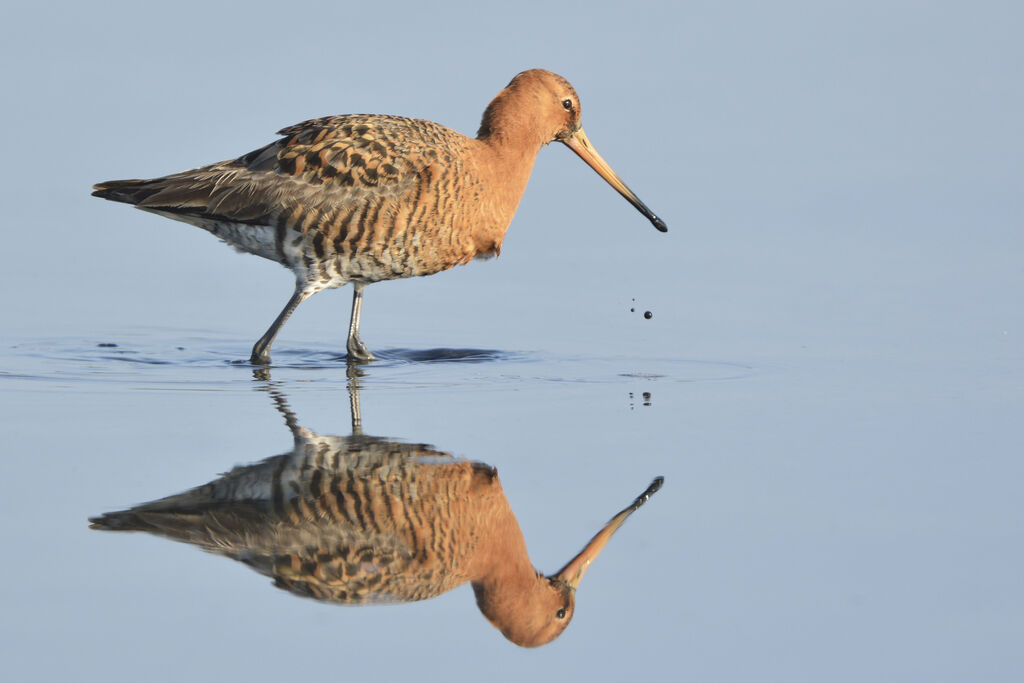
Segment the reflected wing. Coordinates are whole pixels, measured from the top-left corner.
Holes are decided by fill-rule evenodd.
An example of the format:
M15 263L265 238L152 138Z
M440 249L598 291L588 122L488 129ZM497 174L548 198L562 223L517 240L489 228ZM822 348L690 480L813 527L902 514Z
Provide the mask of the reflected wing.
M236 559L273 578L276 586L307 597L345 603L412 601L433 597L465 581L461 559L473 549L468 545L458 548L450 540L465 520L454 514L453 501L465 502L475 478L490 482L493 478L493 468L460 460L422 444L410 444L367 436L319 438L314 436L299 438L295 452L234 469L213 482L183 493L91 519L93 528L124 531L141 530L199 546L205 550Z

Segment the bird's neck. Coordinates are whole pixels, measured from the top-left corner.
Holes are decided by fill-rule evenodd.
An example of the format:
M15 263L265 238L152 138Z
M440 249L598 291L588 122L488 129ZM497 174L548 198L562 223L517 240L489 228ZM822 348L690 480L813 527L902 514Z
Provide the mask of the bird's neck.
M489 210L496 220L494 226L501 234L497 241L498 245L512 219L525 192L538 152L543 145L541 141L526 131L516 127L506 126L495 130L485 137L478 138L481 164L480 173L488 189Z
M492 584L505 582L518 583L534 576L535 572L530 562L523 534L504 493L495 471L486 484L477 490L476 517L473 522L477 535L476 552L469 570L469 576L474 583Z
M495 477L492 490L488 491L487 520L481 520L481 532L480 543L469 572L478 605L487 618L496 624L503 621L505 615L516 611L520 605L527 601L538 583L538 575L529 558L524 537L497 479Z
M528 183L537 154L546 142L539 132L542 128L534 118L536 109L521 101L528 96L517 89L505 88L489 105L484 113L476 141L477 152L475 158L479 163L476 171L487 189L486 199L481 206L482 214L477 222L478 253L498 253L506 231L514 216Z

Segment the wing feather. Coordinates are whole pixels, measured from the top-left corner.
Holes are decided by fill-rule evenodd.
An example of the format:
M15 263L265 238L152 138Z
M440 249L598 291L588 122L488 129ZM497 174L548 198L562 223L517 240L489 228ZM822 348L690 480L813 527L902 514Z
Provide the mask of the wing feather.
M400 117L372 115L341 115L309 120L280 130L283 138L233 160L149 180L110 181L96 185L94 195L166 214L181 214L184 221L190 216L203 220L268 225L297 205L329 217L353 212L370 198L398 200L415 189L425 171L443 156L456 155L466 146L466 137L432 122Z

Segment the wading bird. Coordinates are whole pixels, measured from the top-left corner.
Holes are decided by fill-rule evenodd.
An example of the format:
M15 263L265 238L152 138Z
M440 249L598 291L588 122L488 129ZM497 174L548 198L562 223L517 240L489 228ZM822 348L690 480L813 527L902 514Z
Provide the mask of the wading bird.
M250 359L253 364L270 364L270 347L282 326L299 304L317 291L354 284L347 348L349 360L373 360L359 333L363 288L373 282L431 274L499 253L503 239L521 198L539 149L554 140L566 144L664 233L666 224L649 210L596 152L581 128L579 97L567 80L549 71L537 69L520 73L488 104L475 140L430 121L383 115L343 115L310 120L278 131L283 138L236 159L148 180L117 180L96 184L92 195L119 202L203 228L237 249L275 261L292 270L296 278L295 292L265 334L254 345Z

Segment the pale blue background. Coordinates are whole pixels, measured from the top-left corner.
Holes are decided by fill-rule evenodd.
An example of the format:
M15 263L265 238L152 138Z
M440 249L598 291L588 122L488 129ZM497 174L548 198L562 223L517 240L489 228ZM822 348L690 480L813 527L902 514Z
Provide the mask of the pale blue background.
M444 680L1017 681L1024 677L1024 464L1024 199L1024 46L1019 2L697 3L177 3L8 6L0 31L4 267L0 383L0 530L6 547L0 584L0 676L11 681L426 679ZM294 599L241 565L158 539L88 531L87 516L196 486L235 465L287 451L291 438L247 369L224 362L242 359L291 293L291 274L273 263L234 253L200 230L88 197L94 181L158 175L242 154L273 139L274 130L312 116L379 111L428 118L473 135L485 104L516 72L537 65L566 75L582 96L584 126L597 149L671 228L662 236L560 144L544 150L499 259L424 279L375 285L367 290L362 337L373 350L478 347L516 355L476 365L387 362L368 367L361 394L367 433L428 443L497 466L538 568L553 572L657 473L666 487L626 525L581 584L576 620L559 641L538 651L517 650L483 621L467 587L427 603L351 610ZM344 369L325 360L313 368L283 367L272 373L306 426L324 434L349 433ZM349 292L321 293L299 308L274 347L284 364L344 346Z

